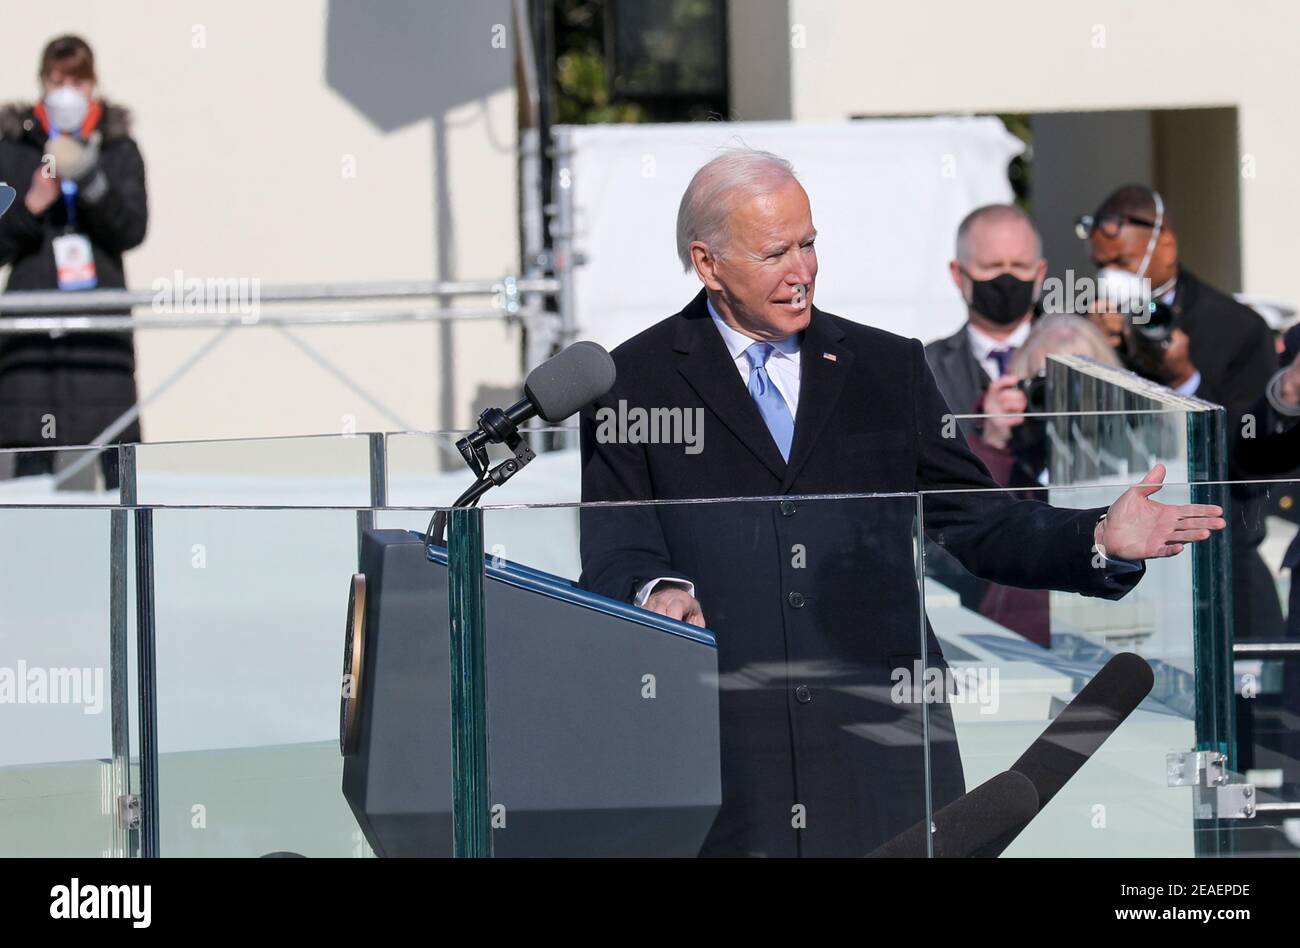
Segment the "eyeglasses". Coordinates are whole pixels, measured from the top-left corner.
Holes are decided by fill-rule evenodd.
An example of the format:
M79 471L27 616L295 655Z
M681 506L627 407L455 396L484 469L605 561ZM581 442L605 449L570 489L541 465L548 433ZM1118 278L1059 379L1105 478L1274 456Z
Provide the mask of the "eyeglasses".
M1092 215L1082 215L1075 221L1075 232L1079 239L1084 240L1090 239L1094 232L1099 232L1104 236L1110 238L1117 237L1123 227L1128 224L1150 228L1156 227L1156 222L1135 216L1123 214L1109 214L1096 218Z

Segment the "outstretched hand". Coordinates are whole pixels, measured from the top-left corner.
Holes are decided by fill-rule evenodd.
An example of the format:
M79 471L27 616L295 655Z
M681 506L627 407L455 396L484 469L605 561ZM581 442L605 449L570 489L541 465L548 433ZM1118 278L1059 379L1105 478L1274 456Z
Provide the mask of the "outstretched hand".
M1095 530L1095 540L1104 555L1111 559L1136 560L1173 556L1181 552L1186 544L1207 539L1214 532L1227 526L1219 506L1202 504L1168 505L1152 500L1151 496L1162 488L1166 472L1164 465L1156 464L1140 483L1126 490L1109 508L1106 518Z

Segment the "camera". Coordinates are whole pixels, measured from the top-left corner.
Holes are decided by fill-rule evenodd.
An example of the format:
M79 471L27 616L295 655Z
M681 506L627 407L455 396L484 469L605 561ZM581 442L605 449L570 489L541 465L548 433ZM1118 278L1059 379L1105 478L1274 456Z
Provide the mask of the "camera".
M1022 379L1015 385L1026 396L1026 413L1039 413L1046 410L1046 376L1044 371L1034 376Z
M1152 300L1145 308L1146 319L1141 321L1135 317L1131 323L1133 333L1145 343L1162 344L1170 338L1174 327L1175 317L1173 310L1168 304Z
M1163 360L1175 327L1176 320L1174 312L1170 306L1162 302L1152 301L1146 307L1146 320L1132 319L1125 334L1127 362L1133 370L1146 377L1158 378Z

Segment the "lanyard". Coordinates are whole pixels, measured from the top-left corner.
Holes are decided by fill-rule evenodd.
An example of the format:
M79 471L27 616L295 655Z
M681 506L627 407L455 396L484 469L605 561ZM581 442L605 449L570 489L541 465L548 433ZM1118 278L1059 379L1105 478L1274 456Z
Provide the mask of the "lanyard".
M77 227L76 198L78 191L78 186L75 181L60 177L60 185L67 216L67 229L75 232ZM49 138L53 138L60 134L58 127L51 124Z
M61 189L67 214L67 229L75 232L77 228L76 211L76 197L78 189L77 184L72 181L61 179Z

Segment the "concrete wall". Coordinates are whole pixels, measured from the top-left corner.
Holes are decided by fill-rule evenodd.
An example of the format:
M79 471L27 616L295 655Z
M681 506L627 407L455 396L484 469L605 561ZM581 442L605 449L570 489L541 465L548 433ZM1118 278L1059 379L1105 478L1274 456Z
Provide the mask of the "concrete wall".
M508 0L389 0L380 6L341 0L180 4L157 0L67 1L53 5L11 4L0 31L0 98L32 100L38 55L46 40L66 30L80 33L96 50L102 93L132 108L148 174L151 219L148 239L126 259L129 284L142 290L179 268L186 276L257 277L265 284L341 281L494 278L518 268L514 39ZM147 441L339 431L350 415L358 430L395 429L396 423L316 366L274 329L249 329L230 338L143 414ZM518 332L501 324L459 325L451 328L423 325L302 330L301 334L410 425L420 428L464 426L483 390L517 383L521 369ZM145 394L212 333L210 329L139 333L138 383Z
M1241 193L1250 181L1241 176L1236 110L1230 108L1173 110L1154 113L1154 179L1168 205L1175 209L1180 258L1200 276L1222 289L1233 291L1242 290L1241 219ZM1256 258L1264 254L1264 236L1253 246ZM1278 292L1265 283L1259 290L1270 294ZM1277 243L1277 236L1266 242Z
M1051 275L1063 278L1068 269L1079 275L1091 275L1095 270L1090 261L1088 246L1073 233L1073 221L1081 214L1090 213L1115 186L1126 182L1150 182L1154 168L1151 113L1144 111L1119 111L1111 112L1051 113L1033 115L1031 122L1033 156L1031 186L1033 216L1043 237L1044 252Z
M1120 0L1098 0L1084 5L1008 0L992 5L946 0L893 4L790 0L792 118L812 121L873 114L908 114L1236 108L1242 283L1246 291L1300 300L1300 270L1294 267L1290 237L1293 209L1300 205L1300 178L1290 170L1300 141L1293 90L1300 87L1300 59L1294 55L1293 38L1300 27L1300 5L1281 0L1231 6L1206 0L1166 0L1137 4ZM1171 149L1160 153L1161 166L1183 193L1199 195L1197 206L1177 208L1182 213L1231 213L1228 193L1209 194L1191 186L1203 133L1211 127L1192 119L1186 135L1164 137ZM1185 164L1178 171L1169 168L1175 141ZM1104 155L1111 143L1088 144L1096 156ZM751 50L733 49L733 55L758 55ZM1205 253L1221 253L1204 243ZM1216 133L1228 134L1222 121Z

